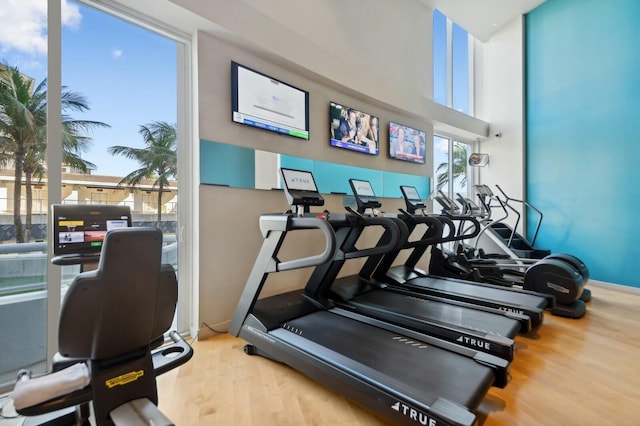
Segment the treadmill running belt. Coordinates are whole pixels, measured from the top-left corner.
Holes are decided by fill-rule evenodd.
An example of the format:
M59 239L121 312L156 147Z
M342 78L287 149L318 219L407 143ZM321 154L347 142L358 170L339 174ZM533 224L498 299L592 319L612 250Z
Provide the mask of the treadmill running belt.
M325 311L320 311L290 321L283 325L283 329L273 330L272 334L280 338L285 338L283 331L287 331L322 346L356 361L384 378L384 384L416 400L432 403L439 397L463 405L472 409L477 406L494 380L494 374L490 367L481 365L470 359L345 317ZM322 357L322 354L312 353L312 355Z
M539 296L499 289L495 289L475 284L471 282L463 282L445 279L429 277L419 277L408 281L404 284L411 286L420 287L427 287L449 292L458 293L480 298L525 306L537 307L544 309L547 300Z
M397 313L406 316L416 318L420 320L432 320L487 334L512 338L517 334L520 327L519 323L512 319L474 309L460 307L417 297L396 293L386 290L373 290L358 296L350 302L357 304L364 304Z

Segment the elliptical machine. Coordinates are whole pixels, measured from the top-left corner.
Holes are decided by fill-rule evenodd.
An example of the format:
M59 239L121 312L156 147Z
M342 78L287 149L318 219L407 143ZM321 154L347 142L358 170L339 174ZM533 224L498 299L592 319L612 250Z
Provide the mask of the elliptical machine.
M524 200L515 199L507 195L499 185L495 185L505 199L498 197L487 185L476 185L475 190L483 207L473 207L474 203L467 198L462 197L459 193L457 199L468 213L479 212L481 216L480 220L483 226L479 234L476 238L474 246L480 258L498 258L507 259L525 267L523 270L537 264L539 259L546 260L556 260L568 264L577 270L582 277L585 284L589 281L589 271L585 263L576 256L566 253L553 253L549 250L535 247L535 243L543 218L543 212ZM538 217L531 241L527 239L515 231L521 219L521 213L510 203L518 203L530 211L535 212ZM482 245L486 243L490 238L498 249L497 253L487 254ZM591 290L584 288L579 299L588 302L591 298ZM497 207L501 209L504 215L496 219L491 218L492 210ZM505 222L510 215L509 210L516 216L515 224L512 228Z
M586 311L585 301L581 299L588 277L588 270L578 258L568 255L549 255L543 259L512 258L502 254L493 257L486 255L482 250L478 256L474 245L458 245L456 251L441 259L432 259L431 265L436 265L440 262L446 262L446 267L439 268L435 273L444 273L448 276L470 280L508 286L520 286L524 289L553 295L557 305L550 311L555 315L573 318L581 318ZM464 224L472 218L482 217L483 227L476 239L491 225L487 220L489 208L487 204L483 204L484 209L471 205L464 205L462 212L453 200L440 191L434 198L443 208L442 213L459 224L456 234L465 234ZM501 204L506 212L505 204Z

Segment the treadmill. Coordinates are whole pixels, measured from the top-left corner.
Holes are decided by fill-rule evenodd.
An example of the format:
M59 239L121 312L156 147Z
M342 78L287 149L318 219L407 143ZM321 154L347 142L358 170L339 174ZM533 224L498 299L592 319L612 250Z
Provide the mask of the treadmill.
M264 356L286 364L335 391L370 409L394 424L471 425L476 423L475 409L491 386L506 386L508 361L487 354L444 342L400 327L380 328L380 322L339 308L327 308L306 297L302 291L294 291L258 299L269 275L277 272L320 265L332 259L336 251L335 224L349 220L346 214L309 214L303 200L294 199L295 212L260 216L260 227L264 240L229 327L229 332L246 340L245 352ZM325 247L321 254L284 261L278 259L278 253L290 231L320 229L325 240ZM301 171L289 171L288 175L303 179L292 183L289 192L301 191L308 195L313 177Z
M529 318L515 318L511 314L496 310L489 312L451 303L441 298L425 296L390 286L362 274L353 275L337 278L346 260L362 257L373 257L370 249L356 248L359 238L366 227L379 226L385 230L376 247L389 247L382 252L396 249L405 244L409 233L406 224L396 217L376 217L363 215L366 209L380 207L369 181L350 179L350 186L359 194L366 193L367 202L358 205L358 212L351 210L350 220L343 223L332 223L336 236L337 251L331 261L316 267L304 291L307 296L327 307L338 306L347 310L433 336L446 341L492 354L508 360L513 360L515 345L514 337L522 328L521 321L525 323L524 328L529 329ZM426 225L440 225L435 218L422 218ZM402 232L394 232L396 225Z
M550 308L554 306L555 300L551 295L514 288L468 281L452 278L444 278L431 276L415 267L417 263L427 249L429 245L422 245L414 248L404 265L392 266L400 250L389 252L381 256L376 265L375 278L380 279L385 278L395 285L400 286L408 290L472 304L494 308L502 311L530 316L532 327L537 327L542 324L545 308ZM426 208L415 187L409 186L400 186L406 203L408 214L414 217L421 217L417 212L422 211ZM468 238L464 235L444 238L440 242ZM445 221L450 221L456 217L437 216ZM458 219L478 222L473 218L466 216Z

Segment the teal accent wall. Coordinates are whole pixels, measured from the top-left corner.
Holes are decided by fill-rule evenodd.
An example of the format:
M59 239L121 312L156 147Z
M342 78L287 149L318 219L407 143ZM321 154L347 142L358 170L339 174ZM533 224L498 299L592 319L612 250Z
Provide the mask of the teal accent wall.
M313 172L320 193L342 193L351 195L352 191L349 184L349 179L365 180L370 182L377 197L401 198L400 185L415 186L420 195L426 199L430 194L430 177L392 172L307 159L285 155L280 156L280 167L284 167Z
M400 185L416 186L419 194L426 199L430 194L430 177L392 172L320 161L288 155L280 154L280 167L309 171L313 173L320 192L325 194L334 193L352 194L348 181L351 178L370 181L376 195L380 197L401 198ZM255 188L255 149L248 148L212 141L200 140L200 184L222 185L241 188Z
M635 267L640 259L640 228L637 217L640 207L640 112L640 0L548 0L526 16L526 55L527 199L545 213L537 245L558 252L567 252L579 256L589 267L592 279L640 287L640 271Z
M255 184L255 150L216 142L200 140L200 167L201 183L213 184L244 188L254 188Z

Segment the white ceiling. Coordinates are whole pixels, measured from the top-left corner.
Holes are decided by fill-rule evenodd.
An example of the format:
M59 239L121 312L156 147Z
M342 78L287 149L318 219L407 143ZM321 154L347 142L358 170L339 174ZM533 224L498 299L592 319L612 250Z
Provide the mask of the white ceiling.
M520 15L525 14L544 2L546 0L420 0L431 9L437 9L476 38L484 42L488 41L494 33L516 17Z
M519 15L525 14L546 0L418 0L431 9L438 9L454 22L462 27L477 39L484 42L488 41L495 32ZM220 27L179 7L169 0L108 0L93 0L99 4L120 4L123 9L131 9L139 11L160 21L169 22L189 34L197 28L216 32L223 31Z

